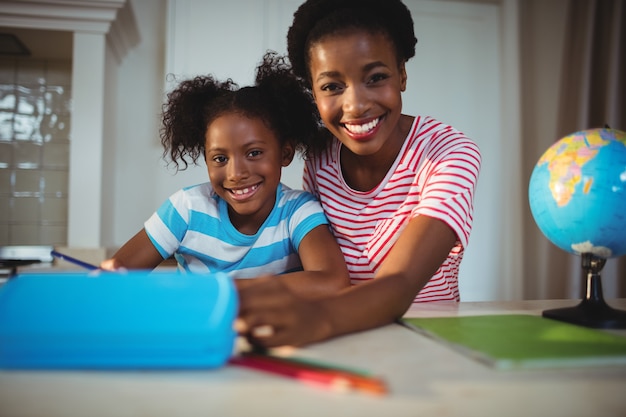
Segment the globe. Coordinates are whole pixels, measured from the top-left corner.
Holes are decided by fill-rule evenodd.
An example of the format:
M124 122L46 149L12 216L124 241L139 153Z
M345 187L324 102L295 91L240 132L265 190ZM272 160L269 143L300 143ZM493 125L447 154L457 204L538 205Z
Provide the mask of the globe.
M608 128L598 128L575 132L554 143L541 157L534 168L530 179L528 192L530 209L538 227L548 240L563 250L576 255L590 254L603 259L618 257L626 254L626 132Z

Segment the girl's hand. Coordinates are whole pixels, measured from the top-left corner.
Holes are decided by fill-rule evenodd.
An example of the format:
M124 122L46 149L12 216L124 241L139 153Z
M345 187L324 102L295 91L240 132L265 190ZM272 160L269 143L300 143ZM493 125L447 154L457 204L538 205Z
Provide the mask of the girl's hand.
M154 269L164 260L152 242L144 229L142 229L119 249L112 258L104 261L99 265L102 270L113 271L119 271L127 269L131 270L138 269Z
M294 294L282 280L274 276L268 276L251 280L237 280L236 284L238 289L240 306L239 317L235 324L236 330L242 335L246 337L251 344L264 347L273 347L285 345L299 346L322 340L331 336L331 325L321 304L321 300L307 298Z
M117 258L113 258L102 261L99 265L100 269L108 271L122 271L126 270L126 269Z

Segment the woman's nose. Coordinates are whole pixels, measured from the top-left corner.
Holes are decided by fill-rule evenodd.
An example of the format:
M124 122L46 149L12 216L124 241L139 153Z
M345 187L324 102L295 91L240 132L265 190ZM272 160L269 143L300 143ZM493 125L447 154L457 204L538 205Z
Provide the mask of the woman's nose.
M368 96L366 91L361 86L351 86L346 89L343 95L343 103L342 108L343 112L353 118L357 118L363 115L370 107Z

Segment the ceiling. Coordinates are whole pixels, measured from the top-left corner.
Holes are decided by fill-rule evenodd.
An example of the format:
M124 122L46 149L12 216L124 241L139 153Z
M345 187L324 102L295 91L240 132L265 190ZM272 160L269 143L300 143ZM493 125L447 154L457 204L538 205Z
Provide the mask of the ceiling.
M5 33L14 34L26 47L31 53L30 57L41 59L57 59L72 60L72 53L73 37L72 32L55 30L44 30L28 29L4 27L0 27L0 33Z

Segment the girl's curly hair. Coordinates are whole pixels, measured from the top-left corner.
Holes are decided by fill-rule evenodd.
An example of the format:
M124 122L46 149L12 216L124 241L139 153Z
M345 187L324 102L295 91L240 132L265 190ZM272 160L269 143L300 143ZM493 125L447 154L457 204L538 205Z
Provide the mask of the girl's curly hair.
M306 0L297 10L287 36L287 42L288 56L294 72L310 89L309 58L309 50L311 46L326 36L342 32L354 30L363 30L370 33L382 33L388 36L395 47L399 65L407 61L415 55L415 46L417 42L414 32L414 24L409 9L399 0Z
M273 131L281 144L291 142L302 155L307 156L309 152L324 149L329 138L325 130L321 126L319 113L310 93L292 72L286 58L270 50L265 54L261 63L256 69L255 85L241 88L231 78L220 82L210 75L200 76L181 82L176 89L169 93L162 113L161 142L164 148L164 157L168 157L178 170L185 170L191 163L196 164L199 157L204 156L205 146L205 133L212 121L226 113L239 113L251 118L259 118Z

